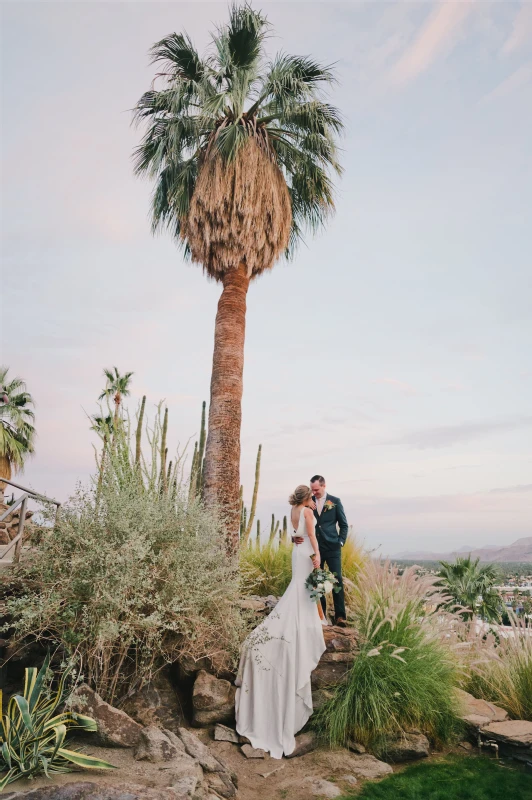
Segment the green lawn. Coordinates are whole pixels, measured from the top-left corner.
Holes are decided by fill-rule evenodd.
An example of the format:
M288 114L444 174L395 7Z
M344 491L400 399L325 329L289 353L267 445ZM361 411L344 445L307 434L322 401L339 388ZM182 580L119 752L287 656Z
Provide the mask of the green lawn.
M403 771L387 778L378 783L367 784L360 793L348 796L353 800L432 800L532 800L532 774L527 774L487 758L475 757L449 757L439 762L422 763L408 767Z

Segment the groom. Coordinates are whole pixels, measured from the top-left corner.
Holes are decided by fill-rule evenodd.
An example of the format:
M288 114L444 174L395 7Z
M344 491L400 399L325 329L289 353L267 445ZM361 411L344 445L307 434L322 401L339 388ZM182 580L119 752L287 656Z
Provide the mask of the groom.
M316 528L316 535L319 547L322 568L325 564L334 573L339 581L340 591L333 594L335 614L335 625L346 627L346 616L341 564L341 550L346 540L348 533L348 524L341 500L327 493L325 479L320 475L316 475L311 478L310 485L313 495L314 515L317 521ZM293 541L298 545L304 541L302 537L293 537ZM326 608L326 599L322 598L322 607L325 614Z

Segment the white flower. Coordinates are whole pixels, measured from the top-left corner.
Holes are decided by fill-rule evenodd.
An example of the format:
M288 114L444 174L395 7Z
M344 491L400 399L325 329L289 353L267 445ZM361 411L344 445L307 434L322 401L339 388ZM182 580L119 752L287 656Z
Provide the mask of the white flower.
M333 590L333 584L331 581L327 580L324 583L324 588L327 593Z
M324 583L322 582L317 584L317 588L323 590L324 588Z

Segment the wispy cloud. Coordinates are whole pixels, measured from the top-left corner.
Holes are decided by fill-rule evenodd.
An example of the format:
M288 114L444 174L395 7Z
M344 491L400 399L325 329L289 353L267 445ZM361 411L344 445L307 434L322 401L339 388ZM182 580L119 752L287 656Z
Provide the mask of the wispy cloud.
M429 68L438 58L452 50L458 40L462 27L473 6L473 2L462 0L462 2L440 2L430 14L413 42L392 69L390 79L392 84L403 85L413 80Z
M522 65L509 76L500 83L490 92L481 99L479 104L485 104L509 95L532 81L532 60Z
M501 51L504 55L508 55L517 51L525 44L532 39L532 4L528 2L524 2L514 19L512 31L506 40Z
M430 428L409 433L397 439L394 443L408 446L419 449L440 448L447 447L466 442L496 433L508 432L532 426L532 415L505 420L496 420L481 422L466 422L456 425Z
M414 387L407 383L393 378L380 378L374 380L373 383L380 384L384 384L388 385L392 387L404 395L411 396L419 394L419 393Z

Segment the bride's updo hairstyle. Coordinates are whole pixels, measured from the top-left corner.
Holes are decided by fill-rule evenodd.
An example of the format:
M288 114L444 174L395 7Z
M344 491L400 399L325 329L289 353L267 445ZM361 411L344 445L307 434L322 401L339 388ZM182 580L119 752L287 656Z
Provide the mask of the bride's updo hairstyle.
M312 491L308 486L304 485L299 485L290 496L288 500L290 505L295 506L301 505L307 502L312 496Z

